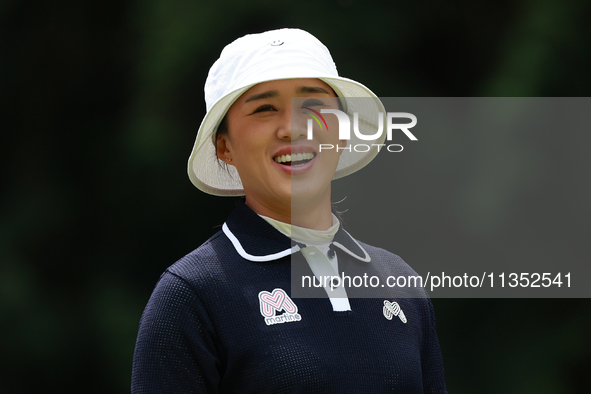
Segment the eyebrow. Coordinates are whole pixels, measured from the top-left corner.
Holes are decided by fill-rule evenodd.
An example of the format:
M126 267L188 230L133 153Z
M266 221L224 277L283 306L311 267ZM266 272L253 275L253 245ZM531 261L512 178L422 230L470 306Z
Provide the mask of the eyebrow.
M276 90L272 90L256 94L249 97L245 102L246 103L257 100L271 98L279 96L279 92ZM303 86L297 89L297 94L310 94L314 93L327 94L331 94L323 88L319 87L307 86Z
M255 94L249 97L245 102L246 103L257 100L270 98L279 96L279 92L276 90L270 90L272 91L262 92L264 93Z
M328 91L320 87L316 87L304 86L302 87L300 87L297 91L298 94L317 93L331 94Z

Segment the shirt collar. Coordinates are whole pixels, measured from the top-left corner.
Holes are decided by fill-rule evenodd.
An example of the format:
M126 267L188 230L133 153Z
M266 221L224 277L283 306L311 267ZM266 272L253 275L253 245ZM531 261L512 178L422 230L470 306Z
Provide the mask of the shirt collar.
M300 251L300 245L292 243L291 239L277 230L248 207L244 202L240 202L237 207L230 215L222 227L224 234L229 238L237 252L242 257L253 262L262 262L273 261ZM332 244L351 256L363 262L370 262L371 258L362 246L347 232L340 226L334 237Z
M295 241L309 246L314 245L326 245L331 243L340 226L340 222L336 216L332 212L332 226L326 230L318 230L301 227L287 223L282 222L265 216L259 215L280 232Z

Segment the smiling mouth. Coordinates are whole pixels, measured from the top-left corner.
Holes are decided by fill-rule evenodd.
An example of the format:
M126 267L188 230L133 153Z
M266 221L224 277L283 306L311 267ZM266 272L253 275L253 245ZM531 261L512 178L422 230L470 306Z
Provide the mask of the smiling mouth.
M292 166L293 167L302 166L313 159L317 155L312 152L307 152L305 153L299 153L290 155L290 154L278 156L273 158L274 161L282 165Z

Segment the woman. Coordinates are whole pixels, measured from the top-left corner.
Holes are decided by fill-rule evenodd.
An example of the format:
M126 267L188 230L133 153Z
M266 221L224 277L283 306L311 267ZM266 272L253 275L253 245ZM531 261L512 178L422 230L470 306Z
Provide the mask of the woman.
M225 48L211 69L205 87L207 110L189 161L189 177L199 189L218 196L245 196L245 202L240 204L223 225L223 230L172 266L162 275L142 316L134 358L132 393L247 392L360 392L446 393L440 350L435 331L433 309L428 298L352 298L353 288L333 283L310 288L304 299L289 296L301 277L321 278L329 275L371 273L405 274L413 272L399 257L357 241L341 228L338 218L331 213L331 180L351 173L366 165L378 151L358 152L348 148L356 139L339 139L337 118L322 110L354 111L356 103L347 97L366 97L365 108L378 113L383 108L371 90L354 81L339 77L328 50L315 37L298 29L285 29L241 37ZM323 122L310 123L311 114L323 115Z

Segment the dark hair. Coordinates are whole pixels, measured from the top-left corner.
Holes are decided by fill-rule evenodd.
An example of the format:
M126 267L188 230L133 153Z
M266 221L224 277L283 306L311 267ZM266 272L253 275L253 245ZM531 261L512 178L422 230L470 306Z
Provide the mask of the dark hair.
M227 113L226 113L220 122L214 134L213 135L213 142L216 147L217 147L217 142L218 136L222 136L227 134L228 132L228 128Z

